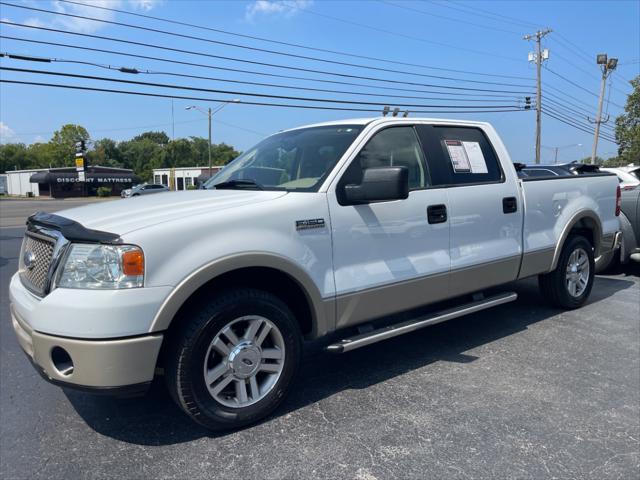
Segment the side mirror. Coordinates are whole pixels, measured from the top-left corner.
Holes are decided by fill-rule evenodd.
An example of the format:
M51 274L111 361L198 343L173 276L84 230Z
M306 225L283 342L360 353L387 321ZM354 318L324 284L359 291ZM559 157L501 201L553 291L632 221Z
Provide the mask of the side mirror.
M409 191L408 170L406 167L378 167L364 169L361 183L359 185L349 184L344 187L344 197L347 204L363 204L380 201L388 201L408 198Z

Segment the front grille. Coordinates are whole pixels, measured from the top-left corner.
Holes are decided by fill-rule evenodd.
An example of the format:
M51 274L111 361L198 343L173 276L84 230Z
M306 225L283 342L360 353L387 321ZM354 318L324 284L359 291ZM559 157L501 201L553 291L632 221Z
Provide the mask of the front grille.
M23 240L22 255L20 259L20 275L24 285L38 295L44 295L47 287L49 271L53 258L55 243L54 239L38 235L27 232ZM29 260L29 265L26 264Z

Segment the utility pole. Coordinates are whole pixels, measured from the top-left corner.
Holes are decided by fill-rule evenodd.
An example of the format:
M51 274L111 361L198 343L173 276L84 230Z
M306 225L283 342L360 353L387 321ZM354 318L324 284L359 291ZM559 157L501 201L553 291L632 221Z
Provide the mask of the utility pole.
M606 123L609 119L609 115L603 122L602 117L602 111L606 82L609 75L614 71L617 66L618 58L607 58L607 54L597 54L597 64L601 65L602 75L600 93L598 103L598 108L596 120L592 121L589 117L588 119L591 123L595 123L594 141L592 151L591 160L591 164L595 164L601 123Z
M223 108L227 105L231 103L241 103L241 99L234 99L224 102L214 110L210 107L206 110L203 109L197 106L190 106L185 108L186 110L190 110L194 109L199 111L204 114L208 116L208 173L211 178L212 174L212 116Z
M548 34L552 32L552 29L548 28L544 30L539 30L534 34L524 36L523 39L529 41L535 38L536 44L536 52L529 54L529 61L535 61L536 65L537 77L536 106L536 144L535 163L540 164L541 128L542 99L541 84L541 73L542 61L549 58L549 52L547 48L542 52L541 45L541 39Z

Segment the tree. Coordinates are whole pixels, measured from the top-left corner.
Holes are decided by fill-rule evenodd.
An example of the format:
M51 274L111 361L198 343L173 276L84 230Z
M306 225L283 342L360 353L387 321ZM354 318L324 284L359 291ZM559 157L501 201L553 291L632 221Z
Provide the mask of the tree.
M621 164L624 165L631 163L640 164L640 75L629 81L633 88L632 93L628 96L625 108L625 113L616 118L616 124L615 135L618 146L618 156L621 160Z
M141 134L133 138L132 141L142 141L147 140L160 145L167 145L170 140L168 136L165 132L159 132L149 131Z
M0 145L0 171L4 172L8 170L21 169L25 169L31 166L26 145L19 143L9 143Z
M105 138L95 141L93 150L88 152L87 156L89 165L98 165L119 168L123 168L123 164L120 150L117 144L113 139Z
M87 144L90 139L89 134L85 128L81 126L72 124L66 124L61 127L61 129L55 132L50 142L55 151L53 166L74 166L75 143L82 140Z

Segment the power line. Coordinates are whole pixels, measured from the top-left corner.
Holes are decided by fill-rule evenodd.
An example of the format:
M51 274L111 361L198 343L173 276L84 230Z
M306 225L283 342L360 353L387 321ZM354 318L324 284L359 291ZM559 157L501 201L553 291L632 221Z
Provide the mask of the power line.
M554 119L555 118L564 122L591 135L594 133L594 129L590 125L586 125L567 116L553 109L548 107L543 107L543 113L555 115ZM615 139L609 135L605 135L601 134L601 137L611 142L615 143Z
M589 111L575 104L573 104L560 97L548 92L547 94L552 100L552 105L563 109L571 115L575 115L581 118L587 118L594 115L594 111ZM615 128L611 125L603 124L602 126L612 130Z
M497 54L494 52L486 52L478 50L455 46L441 42L426 39L389 30L374 26L321 13L308 9L304 9L300 11L309 14L351 25L356 26L374 31L407 39L441 46L444 47L472 53L479 55L488 56L495 58L500 58L504 60L515 61L519 62L520 60L515 58Z
M255 97L276 99L326 103L375 106L383 107L389 105L384 102L372 102L302 97L227 90L213 89L200 87L171 84L145 82L104 77L43 70L26 69L0 66L0 70L14 72L56 76L89 80L95 80L146 86L203 92L214 93L218 93L230 95L241 95ZM478 106L462 105L435 105L413 104L401 103L393 106L411 108L444 108L467 109L498 108L520 108L516 105L482 105Z
M146 19L208 31L226 35L254 40L319 52L386 63L427 69L482 76L528 80L528 77L488 73L446 68L387 59L359 54L316 47L295 43L276 40L263 37L239 33L186 22L179 21L161 17L92 4L88 4L70 0L59 0L60 2L82 6L105 11L109 11Z
M554 90L556 92L564 97L570 98L575 101L589 108L593 108L593 105L586 102L574 96L569 94L565 91L558 88L552 85L544 83L545 88Z
M573 123L562 118L549 112L548 110L544 109L543 114L574 128L588 134L592 135L594 133L585 128L583 128L574 124ZM606 140L612 143L616 143L615 141L608 138L607 138L602 137Z
M227 102L229 99L195 97L133 91L110 89L73 85L57 84L40 82L9 80L0 77L0 83L50 87L55 88L85 91L134 95L146 97L166 98L170 98L182 100L193 100L207 102ZM380 109L353 108L310 105L270 103L264 102L242 101L240 103L247 105L318 110L345 111L370 112L379 113ZM413 113L428 113L432 114L453 113L497 113L523 111L522 107L511 109L496 109L470 112L458 111L439 111L417 110L411 112Z
M585 74L592 79L596 80L593 74L594 72L589 71L575 64L571 60L556 52L555 55L563 60L568 65L581 72ZM610 90L614 90L624 95L628 95L622 89L614 86L610 86ZM611 76L610 81L619 80ZM593 66L593 61L588 62L590 66Z
M455 10L468 14L484 17L496 21L500 21L514 25L524 26L526 28L537 28L540 26L533 23L524 21L517 18L495 13L479 8L475 5L472 7L466 7L465 5L457 4L457 7L452 6L453 2L447 1L443 4L435 2L438 6ZM497 17L504 20L497 20L493 17Z
M598 98L598 95L585 88L571 80L545 66L545 69L554 75L562 79L566 82L569 83L577 88L578 88L595 97ZM624 108L624 107L616 103L612 102L609 102L613 105L619 108Z
M589 130L589 133L593 134L593 128L585 119L575 118L563 112L556 110L557 106L553 105L551 106L546 106L547 111L559 116L573 123ZM613 138L612 134L606 133L605 134L609 139Z
M385 68L324 59L308 56L266 49L216 40L138 25L57 11L16 4L0 1L0 5L2 5L61 16L86 20L129 28L147 32L158 33L165 35L221 45L227 47L231 47L313 61L336 65L359 68L390 73L408 75L420 77L480 84L522 87L527 85L499 82L493 82L427 74L407 71L400 72L396 70ZM252 61L251 63L280 68L285 68L311 72L342 76L346 74L308 69L283 65ZM231 57L218 57L227 60L249 62L248 60L241 60Z
M0 24L5 24L20 27L66 34L83 37L110 41L127 44L170 51L178 53L194 55L231 61L292 70L336 76L346 78L375 81L394 84L433 87L445 89L473 91L479 91L505 93L527 93L520 91L508 91L492 89L487 89L446 85L421 83L355 75L342 73L303 68L235 58L188 50L159 45L92 34L76 32L33 25L20 24L4 20L0 20Z
M498 31L511 34L520 35L520 32L512 30L509 30L498 28L491 26L468 21L457 18L454 18L439 14L404 5L397 4L393 2L385 0L377 0L381 3L405 10L418 13L430 17L434 17L452 21L456 23L461 23L474 26L479 28L488 29L494 31Z
M360 92L354 91L334 90L268 83L247 81L188 74L166 71L154 71L131 67L118 67L111 65L79 60L55 58L42 58L6 53L4 55L11 59L16 59L30 61L35 61L53 63L64 63L84 65L97 67L113 71L119 71L123 73L134 74L163 75L195 79L230 83L272 87L278 88L309 91L362 96L393 98L405 98L427 100L435 100L459 102L491 102L506 101L502 98L495 99L485 98L462 98L413 96ZM518 101L518 97L511 97L513 101Z
M559 109L562 113L568 117L573 118L577 122L581 122L586 124L585 120L588 120L589 116L577 111L570 108L560 103L555 102L551 102L549 105L555 109ZM615 129L612 125L602 124L601 127L606 127L606 130L608 130L608 133L613 134Z
M360 83L295 76L262 72L197 63L152 56L131 53L114 50L95 48L71 44L38 40L2 35L0 35L1 38L22 42L61 47L86 51L112 54L115 55L143 59L210 69L264 76L274 78L280 78L339 85L355 86L373 89L392 91L402 91L406 92L436 94L459 96L476 96L478 93L463 93L456 91L441 92L430 90L413 89L397 87L387 87ZM490 93L482 93L486 97L492 97L513 98L513 95Z

